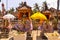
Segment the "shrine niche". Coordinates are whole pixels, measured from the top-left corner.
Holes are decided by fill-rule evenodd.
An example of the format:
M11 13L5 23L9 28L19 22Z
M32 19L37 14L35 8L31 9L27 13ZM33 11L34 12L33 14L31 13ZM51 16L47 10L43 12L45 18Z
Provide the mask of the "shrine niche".
M46 19L50 19L51 13L50 11L46 10L47 11L43 11L43 14L48 18Z
M22 5L17 8L18 14L17 15L18 19L20 19L24 18L29 19L31 11L31 7L29 7L26 3L25 1L23 4L24 5Z

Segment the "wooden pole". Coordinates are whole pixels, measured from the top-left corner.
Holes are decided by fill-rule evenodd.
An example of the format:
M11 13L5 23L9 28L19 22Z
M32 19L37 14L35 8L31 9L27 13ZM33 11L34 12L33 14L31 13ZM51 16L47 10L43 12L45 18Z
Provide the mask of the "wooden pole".
M59 4L59 0L57 0L57 23L58 21L58 16Z

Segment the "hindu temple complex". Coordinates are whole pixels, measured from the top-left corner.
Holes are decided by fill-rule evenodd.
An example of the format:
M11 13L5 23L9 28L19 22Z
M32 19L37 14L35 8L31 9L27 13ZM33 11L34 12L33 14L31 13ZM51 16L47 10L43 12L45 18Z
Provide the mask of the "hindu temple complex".
M4 39L9 40L60 40L60 10L58 10L54 8L52 8L48 9L47 4L45 4L44 9L40 10L38 5L36 3L35 7L36 6L35 10L32 10L32 7L27 4L27 2L21 2L18 7L14 8L16 9L12 8L10 10L6 10L5 7L6 6L3 2L1 5L2 9L0 12L0 39L2 40L6 40ZM37 11L36 12L36 10L37 10Z
M26 19L29 19L31 12L32 12L31 7L26 4L26 2L24 2L23 5L18 7L17 10L18 11L17 16L18 14L18 19L23 19L21 18L26 17Z

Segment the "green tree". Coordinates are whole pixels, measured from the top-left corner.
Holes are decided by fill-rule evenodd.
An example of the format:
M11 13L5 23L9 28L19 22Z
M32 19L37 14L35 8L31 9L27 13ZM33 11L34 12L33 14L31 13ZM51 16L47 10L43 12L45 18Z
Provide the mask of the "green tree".
M14 8L12 8L9 10L9 14L10 12L11 14L14 12Z
M33 14L37 12L40 11L39 7L37 3L35 3L34 7L32 15Z
M33 13L36 13L38 11L35 9L33 9Z
M45 0L43 3L43 10L48 10L47 2Z
M35 7L34 5L36 11L40 11L39 7L37 3L35 3Z

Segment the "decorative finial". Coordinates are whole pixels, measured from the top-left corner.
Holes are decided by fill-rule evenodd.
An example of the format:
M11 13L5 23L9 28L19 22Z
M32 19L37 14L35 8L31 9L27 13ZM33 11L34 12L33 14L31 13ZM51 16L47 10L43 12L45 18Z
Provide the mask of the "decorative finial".
M4 3L2 3L2 6L4 6Z

